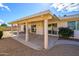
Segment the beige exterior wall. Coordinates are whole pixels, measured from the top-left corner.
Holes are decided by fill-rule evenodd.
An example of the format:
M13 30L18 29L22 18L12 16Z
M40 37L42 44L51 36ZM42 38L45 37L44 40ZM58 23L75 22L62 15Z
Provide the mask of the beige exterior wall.
M43 22L38 22L36 25L37 30L36 34L41 34L41 36L44 32L44 26Z
M56 21L51 19L50 21L49 19L49 24L53 23L57 23L57 28L62 27L67 27L68 25L67 26L67 21Z
M24 32L24 25L20 25L20 31L23 32Z
M29 23L28 26L31 33L32 33L31 30L31 25L36 25L36 34L38 34L42 35L43 33L44 26L42 21L40 22Z
M37 34L43 35L44 33L44 22L42 21L38 21L40 22L36 22L28 23L28 27L30 32L32 33L31 30L31 25L36 25L36 34ZM55 21L51 20L47 22L49 23L47 24L56 23L57 23L57 28L62 27L67 27L67 22L65 21ZM20 31L23 32L24 32L24 25L20 25Z
M58 28L61 27L68 27L67 22L63 21L59 21L58 23L57 21Z
M44 34L44 21L38 21L38 22L30 22L30 23L28 23L28 27L30 32L33 33L31 32L31 25L34 25L34 24L36 25L36 34L40 34L40 35L43 35ZM61 21L58 21L58 20L52 19L48 21L48 24L51 24L51 23L57 23L57 28L59 28L59 27L68 27L68 24L67 23L69 20L67 21L67 20L63 21L61 20ZM74 31L74 38L76 38L79 39L79 36L78 35L79 35L79 31L76 30ZM21 25L21 28L20 31L23 31L23 25ZM76 20L73 20L76 21ZM71 20L70 20L71 21Z
M44 33L44 22L43 21L39 21L39 22L28 23L28 27L30 32L32 33L31 30L31 25L36 25L36 34L38 34L43 35ZM67 22L63 21L49 21L48 24L55 23L57 23L57 28L62 27L67 27Z

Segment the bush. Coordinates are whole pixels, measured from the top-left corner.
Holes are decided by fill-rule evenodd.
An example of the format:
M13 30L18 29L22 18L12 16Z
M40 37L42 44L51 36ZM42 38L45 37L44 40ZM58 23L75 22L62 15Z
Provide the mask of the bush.
M1 24L2 27L7 27L7 24L3 23L5 24Z
M3 35L3 31L0 31L0 39L1 39Z
M74 31L68 28L64 28L63 27L59 28L59 33L58 31L59 37L68 38L72 36L73 36L74 32Z

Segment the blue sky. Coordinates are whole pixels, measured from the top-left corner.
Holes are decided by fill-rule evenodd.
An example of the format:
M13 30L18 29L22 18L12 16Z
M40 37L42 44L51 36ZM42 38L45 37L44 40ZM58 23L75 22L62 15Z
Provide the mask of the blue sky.
M66 14L67 15L78 14L79 13L78 9L79 9L78 7L76 11L71 11L74 10L72 9L73 10L69 9L70 8L66 5L63 5L68 7L68 8L67 7L64 11L63 8L59 8L62 6L60 4L60 7L55 6L58 4L54 5L51 3L47 4L49 3L7 3L3 4L0 4L0 21L3 22L3 21L9 23L7 22L13 21L20 18L31 15L44 10L50 9L52 13L56 14L58 16L62 16ZM70 11L67 11L67 9L70 10ZM74 9L75 10L75 7ZM59 10L58 11L58 9L59 9Z

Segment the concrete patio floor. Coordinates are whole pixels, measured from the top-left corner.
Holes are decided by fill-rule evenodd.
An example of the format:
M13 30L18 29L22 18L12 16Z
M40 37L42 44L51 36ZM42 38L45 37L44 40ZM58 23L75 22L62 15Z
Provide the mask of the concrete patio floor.
M34 49L39 50L44 48L44 40L43 35L30 34L29 35L29 39L27 43L25 40L25 34L24 33L20 33L20 34L17 38L16 34L13 38L18 41L24 44L25 45L26 45ZM55 37L49 36L49 40L48 43L49 41L48 47L49 45L48 49L52 48L54 44L58 39L59 38ZM52 38L54 39L51 39Z
M27 43L25 40L25 34L23 33L19 33L21 34L17 37L18 36L14 36L13 38L18 41L27 46L37 50L40 50L44 48L44 39L43 35L29 34L29 41ZM49 36L48 39L49 37L48 45L48 49L49 49L55 46L56 45L64 44L75 45L79 46L79 42L68 40L58 40L58 38L53 36Z

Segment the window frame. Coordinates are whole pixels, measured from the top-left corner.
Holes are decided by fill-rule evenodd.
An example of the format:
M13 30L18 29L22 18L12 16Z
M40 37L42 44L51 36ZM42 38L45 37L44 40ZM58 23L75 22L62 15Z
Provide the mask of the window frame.
M50 23L49 25L48 23L48 34L54 35L58 35L58 28L57 23ZM53 30L53 28L54 26L57 27L57 30ZM51 28L51 29L50 30L50 28ZM56 24L56 26L55 25Z
M79 21L74 21L75 23L75 30L73 31L78 30L79 32L78 25ZM70 21L68 22L73 22L71 21ZM69 28L69 23L68 26Z
M37 33L36 32L36 25L34 24L35 25L31 25L31 32Z
M71 21L67 22L68 24L68 28L72 29L69 27L72 26L73 28L73 25L69 25L69 22L74 22L74 29L71 30L77 30L77 26L76 21Z
M76 21L76 30L79 30L78 25L79 21Z

